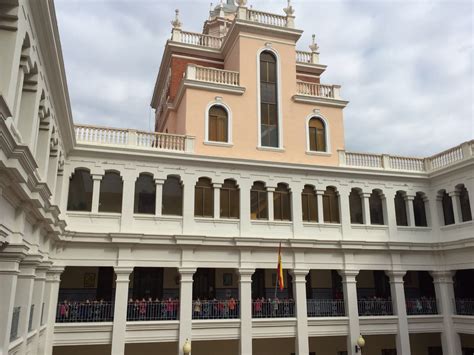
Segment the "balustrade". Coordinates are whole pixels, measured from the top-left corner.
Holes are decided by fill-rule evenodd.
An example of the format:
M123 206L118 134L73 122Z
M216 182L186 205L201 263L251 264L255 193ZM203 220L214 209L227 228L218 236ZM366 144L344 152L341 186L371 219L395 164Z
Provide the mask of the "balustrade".
M474 299L456 299L455 302L456 313L457 315L461 315L474 316Z
M312 53L310 52L296 50L296 61L300 63L311 63L312 59Z
M358 300L358 306L359 316L376 316L393 315L392 305L392 301L387 299L366 299L364 300Z
M394 156L390 156L389 160L391 169L401 170L408 171L417 171L421 172L425 170L424 163L424 159L420 158L408 157Z
M188 65L186 75L187 79L200 81L234 86L239 86L239 72L225 70L208 67L193 65Z
M257 299L252 302L252 314L253 318L286 318L295 316L295 300L289 300L269 299L261 300Z
M128 142L129 133L127 129L123 129L102 127L83 125L76 125L75 128L76 140L79 142L96 143L101 144L126 145Z
M198 299L193 301L193 319L230 319L239 318L240 310L240 305L239 300L231 298L227 300L202 300Z
M307 313L308 317L330 317L345 316L344 300L342 299L335 300L331 299L307 299Z
M354 153L346 152L345 155L346 165L349 166L365 167L376 168L382 168L383 166L382 159L382 155L372 154L358 153Z
M218 49L222 46L223 38L198 33L183 31L181 31L181 42L184 43L199 46L210 48Z
M177 320L179 313L179 300L171 300L155 301L144 301L146 300L138 301L129 301L127 309L127 321L145 321L168 320Z
M436 299L428 298L418 298L414 299L406 299L406 310L408 315L429 315L438 314L437 307L437 303Z
M336 98L335 91L335 85L325 85L316 83L306 82L298 80L297 83L297 94L316 97L332 98Z
M87 301L76 302L78 301L69 302L65 301L57 304L56 318L56 322L61 323L91 322L109 322L113 320L114 304L113 302L96 301L91 302Z
M430 160L432 169L438 169L452 164L463 159L464 158L463 153L462 147L463 146L459 145L443 152L437 154L431 157Z
M181 135L174 135L161 133L151 132L147 132L137 131L137 146L147 148L152 148L160 150L185 151L185 145L186 137Z
M286 27L287 25L287 18L284 16L265 12L249 9L247 12L247 20L267 25L282 27Z

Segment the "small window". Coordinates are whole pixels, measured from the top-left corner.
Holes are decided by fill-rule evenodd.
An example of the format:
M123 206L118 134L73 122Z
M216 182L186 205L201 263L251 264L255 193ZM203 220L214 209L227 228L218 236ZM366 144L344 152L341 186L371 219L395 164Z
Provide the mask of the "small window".
M69 182L68 202L67 206L67 210L72 211L91 211L92 201L93 181L89 171L85 169L76 169L72 175Z
M383 212L383 206L382 199L380 191L376 190L373 190L369 198L371 224L376 225L383 225L384 223Z
M135 192L134 213L147 214L155 214L156 200L156 187L152 175L146 174L140 174L135 184Z
M312 222L318 222L317 207L317 196L314 187L310 185L305 185L302 194L302 203L303 217L303 221Z
M310 151L315 151L324 152L327 150L326 145L326 133L325 126L323 122L320 118L314 117L309 120L309 125L308 129L309 137L309 147Z
M283 183L279 183L273 194L274 208L274 220L282 220L291 221L291 193L288 185Z
M396 220L398 226L408 226L407 213L405 197L405 193L401 191L397 191L397 192L394 199L395 206Z
M213 217L214 213L214 190L211 179L207 178L201 177L196 184L195 189L195 217Z
M464 222L471 221L472 217L468 192L464 185L460 185L458 188L459 192L459 194L461 213L462 221Z
M162 215L169 215L182 216L183 192L183 188L179 176L174 176L170 175L172 176L168 176L163 185L162 200Z
M417 192L413 202L414 211L415 225L416 226L426 227L427 226L427 222L425 205L424 196L421 192Z
M239 218L240 200L239 194L240 192L235 180L231 179L226 179L223 184L220 190L220 218Z
M221 142L228 142L228 115L227 110L223 107L219 105L214 105L209 109L208 128L209 129L208 136L208 141Z
M338 195L336 189L333 187L327 187L325 192L323 196L323 200L324 222L327 223L340 223L339 214L339 210Z
M122 209L122 204L123 182L119 172L110 171L105 173L105 174L101 181L100 187L99 208L99 212L105 212L120 213Z
M363 207L362 203L361 192L360 190L356 188L352 188L349 197L349 198L351 221L352 224L363 224Z
M454 223L454 213L453 208L452 199L445 190L440 191L441 196L441 200L442 206L445 225L455 224Z
M251 219L268 219L268 199L267 190L263 182L255 182L251 189Z

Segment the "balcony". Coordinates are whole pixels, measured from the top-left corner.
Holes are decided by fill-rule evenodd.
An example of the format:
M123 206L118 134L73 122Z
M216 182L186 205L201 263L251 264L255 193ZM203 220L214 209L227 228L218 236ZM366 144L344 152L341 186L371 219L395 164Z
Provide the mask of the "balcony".
M87 301L77 301L69 302L65 301L57 304L56 317L56 322L59 323L105 322L110 322L113 320L114 306L114 302L95 301L91 302Z
M239 300L231 299L225 300L203 300L205 301L197 300L193 301L193 314L192 318L196 320L200 320L233 319L239 318Z
M128 303L127 310L127 321L153 321L174 320L178 320L179 310L179 300L149 301L144 300L140 301L136 300Z
M210 90L221 92L225 92L240 95L245 92L245 88L240 86L240 76L239 72L219 69L189 64L186 69L183 82L182 83L182 87L187 87ZM177 95L179 96L183 93L181 92ZM181 87L180 91L182 91Z
M426 298L419 298L415 299L406 299L406 307L407 315L434 315L438 314L437 308L437 304L436 299Z
M295 300L280 300L276 298L274 299L267 299L261 300L257 299L252 302L252 318L288 318L295 317Z
M358 306L359 316L382 316L393 315L392 305L392 301L387 299L366 299L364 300L358 300Z
M308 317L340 317L345 316L345 311L344 300L322 299L321 300L317 299L307 299L307 313Z
M456 314L459 315L470 316L474 316L474 299L457 299L455 300L455 304Z
M293 99L297 102L316 104L338 107L345 107L348 102L341 99L340 92L340 85L327 85L316 83L308 82L297 80L296 95L293 96ZM298 57L298 51L297 54Z

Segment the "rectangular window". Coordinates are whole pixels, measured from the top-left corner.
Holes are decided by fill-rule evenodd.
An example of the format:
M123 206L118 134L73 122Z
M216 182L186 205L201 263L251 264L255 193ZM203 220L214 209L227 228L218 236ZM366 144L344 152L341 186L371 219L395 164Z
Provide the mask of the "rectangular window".
M239 218L239 189L232 189L222 188L220 192L220 218Z
M261 145L269 147L278 147L279 143L277 97L278 96L277 87L276 58L271 53L263 52L260 58L260 85L261 117Z
M265 191L251 191L251 218L254 219L268 219L268 209L267 192Z

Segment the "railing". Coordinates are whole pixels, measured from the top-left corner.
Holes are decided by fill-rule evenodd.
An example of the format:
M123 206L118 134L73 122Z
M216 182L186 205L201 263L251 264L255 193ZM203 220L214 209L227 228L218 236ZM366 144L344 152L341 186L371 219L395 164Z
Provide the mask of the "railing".
M181 42L183 43L210 48L218 49L222 46L223 38L198 33L183 31L181 31Z
M114 304L113 302L94 301L92 302L84 301L86 302L62 302L57 305L56 322L61 323L91 322L109 322L113 320Z
M287 25L287 20L286 16L278 15L255 10L251 9L248 9L247 14L247 20L267 25L282 27L286 27Z
M138 147L142 149L148 149L169 151L194 152L194 137L153 132L138 131L129 129L124 129L108 128L84 125L75 125L76 141L80 143L128 146L131 147Z
M127 308L127 321L144 321L167 320L177 320L179 313L179 300L166 300L164 301L139 301L129 302Z
M14 307L13 311L11 327L10 336L10 341L13 341L18 338L18 333L19 319L20 315L21 307Z
M312 53L310 52L296 50L296 62L303 63L311 63L312 61Z
M192 319L232 319L239 318L239 301L232 298L227 300L202 300L193 300L193 312Z
M308 82L297 80L297 93L302 95L315 97L334 98L338 98L339 94L335 91L340 87L335 85L326 85L315 83Z
M459 315L463 315L474 316L474 299L456 299L455 302L456 314Z
M239 72L225 70L208 67L200 66L191 64L187 66L186 77L187 79L200 81L220 84L234 86L239 86L240 81L239 76Z
M419 171L421 172L425 170L424 159L420 158L411 157L391 156L389 158L390 167L393 168L391 169L410 171Z
M358 306L359 316L377 316L392 315L393 313L392 308L392 304L391 300L381 299L368 299L366 300L358 300Z
M406 299L406 310L408 315L429 315L438 314L437 308L437 304L436 299L416 298L418 299Z
M346 165L349 166L372 167L370 168L383 168L382 159L382 155L372 154L358 153L354 153L346 152L345 155Z
M438 169L452 164L463 159L464 158L463 149L460 145L447 150L443 152L439 153L435 155L430 158L431 164L432 169Z
M34 309L34 305L33 303L30 307L29 319L28 324L28 332L32 331L33 327Z
M345 314L344 300L320 299L307 299L307 313L308 317L331 317L344 316Z
M253 318L286 318L295 316L295 304L294 300L287 300L271 299L266 300L254 300L252 303L252 312Z

